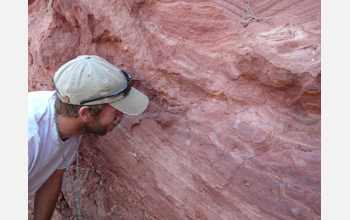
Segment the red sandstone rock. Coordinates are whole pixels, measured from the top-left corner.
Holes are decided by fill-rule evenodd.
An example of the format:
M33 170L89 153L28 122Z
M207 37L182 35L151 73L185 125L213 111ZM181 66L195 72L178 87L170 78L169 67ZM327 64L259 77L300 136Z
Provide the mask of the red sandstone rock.
M41 2L29 0L29 63L28 90L52 90L51 78L60 65L82 54L95 54L105 58L120 68L127 69L133 76L133 85L149 96L150 105L144 114L137 116L128 116L108 135L99 139L93 136L85 136L80 153L80 194L82 211L84 219L265 219L320 219L320 180L320 93L321 88L320 47L320 1L250 1L251 9L259 19L245 25L248 18L246 1L117 1L58 0ZM53 219L71 219L76 216L74 198L66 175L63 188ZM74 163L70 169L74 172Z

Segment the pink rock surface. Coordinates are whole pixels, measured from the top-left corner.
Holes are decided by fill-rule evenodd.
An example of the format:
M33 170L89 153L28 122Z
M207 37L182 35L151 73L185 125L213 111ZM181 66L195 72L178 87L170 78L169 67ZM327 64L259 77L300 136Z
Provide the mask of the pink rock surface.
M150 97L150 105L143 115L135 116L125 116L121 123L109 134L100 138L90 135L84 137L80 152L80 194L83 219L210 219L236 220L255 219L321 219L321 138L321 59L321 43L320 1L280 1L250 0L251 9L260 20L247 23L247 1L138 1L134 0L114 1L63 0L38 2L29 0L29 61L28 90L52 90L51 78L61 65L81 54L94 54L105 58L120 68L128 70L133 75L133 85ZM64 184L53 219L76 219L74 196L66 175ZM74 163L70 168L74 174L75 168ZM32 200L30 200L30 214L32 209Z

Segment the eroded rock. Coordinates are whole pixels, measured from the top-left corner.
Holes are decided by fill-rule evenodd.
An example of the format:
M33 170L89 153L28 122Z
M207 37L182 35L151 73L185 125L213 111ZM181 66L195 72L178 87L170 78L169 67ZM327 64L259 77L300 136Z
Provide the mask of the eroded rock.
M82 54L94 54L105 58L120 68L128 70L133 75L133 85L150 97L150 105L144 114L137 116L128 116L106 137L85 136L80 150L80 194L83 219L304 219L320 219L321 212L320 147L321 82L320 39L320 1L250 1L251 8L259 19L242 27L241 22L247 19L247 1L145 1L80 1L58 0L60 1L29 1L29 63L28 90L52 90L51 78L60 65ZM70 219L76 216L74 198L66 175L63 188L53 219ZM69 169L74 173L74 163Z

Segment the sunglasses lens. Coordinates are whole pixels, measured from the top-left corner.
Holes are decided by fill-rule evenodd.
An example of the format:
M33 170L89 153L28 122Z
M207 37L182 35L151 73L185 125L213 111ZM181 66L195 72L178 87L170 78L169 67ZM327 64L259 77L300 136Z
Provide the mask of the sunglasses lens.
M123 96L127 96L129 93L131 89L131 84L129 84L127 88L123 91Z

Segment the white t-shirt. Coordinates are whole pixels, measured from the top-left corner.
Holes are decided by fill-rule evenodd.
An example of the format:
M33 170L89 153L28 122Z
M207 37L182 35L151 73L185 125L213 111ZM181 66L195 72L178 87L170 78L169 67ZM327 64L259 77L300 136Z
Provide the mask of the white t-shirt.
M55 125L54 114L55 113L54 106L55 98L54 91L38 91L36 92L28 92L28 195L34 194L56 169L65 169L63 158L58 139L58 137ZM63 142L63 148L65 157L68 164L69 165L76 156L76 148L82 138L80 137L73 137Z

